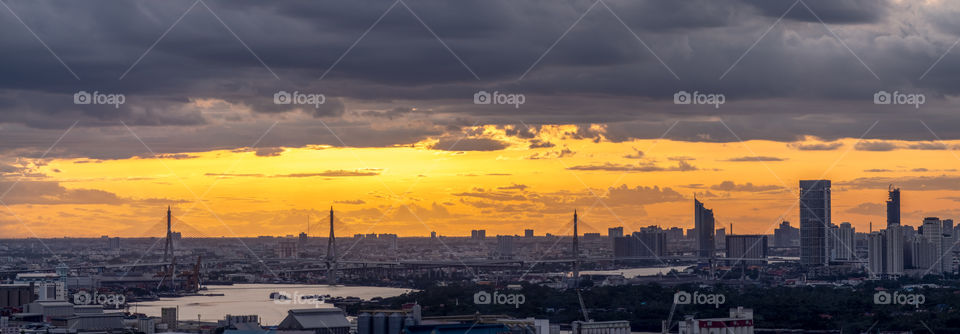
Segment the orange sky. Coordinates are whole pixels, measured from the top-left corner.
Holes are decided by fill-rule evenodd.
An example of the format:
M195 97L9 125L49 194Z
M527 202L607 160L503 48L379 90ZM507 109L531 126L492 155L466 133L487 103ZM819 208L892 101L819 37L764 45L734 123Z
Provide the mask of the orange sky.
M780 216L796 223L796 188L799 179L833 179L833 223L849 221L860 231L866 231L871 221L882 227L885 221L884 202L889 181L902 183L904 223L915 226L926 214L956 219L957 191L936 189L953 179L957 158L952 150L909 150L907 142L884 142L900 148L886 151L855 150L856 138L825 144L833 150L801 150L801 146L815 144L815 137L803 143L757 141L726 143L694 143L663 140L640 140L617 143L575 138L569 135L574 126L547 126L536 136L539 141L553 143L554 147L528 148L533 140L507 136L503 127L474 128L472 138L487 138L509 143L505 149L488 151L448 151L432 148L453 143L429 139L410 147L374 148L307 147L278 150L271 156L257 156L252 150L199 152L156 158L137 158L114 160L56 159L32 166L35 173L22 179L4 200L10 207L2 212L2 237L119 236L158 236L166 206L170 204L185 236L244 236L297 234L305 229L307 218L318 224L332 204L342 224L336 229L339 236L357 233L396 233L402 236L423 236L434 230L444 235L469 235L470 229L485 228L488 235L521 233L527 227L538 233L568 234L572 211L578 208L585 226L581 231L605 233L607 227L624 226L628 232L647 225L692 228L692 200L694 193L715 211L719 227L733 223L737 233L771 233ZM326 236L326 226L314 226L311 235Z

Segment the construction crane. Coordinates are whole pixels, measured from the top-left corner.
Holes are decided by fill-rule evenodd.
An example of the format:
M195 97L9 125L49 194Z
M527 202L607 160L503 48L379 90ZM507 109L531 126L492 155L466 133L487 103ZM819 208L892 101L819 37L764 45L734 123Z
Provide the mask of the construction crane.
M198 255L197 260L195 264L192 272L184 272L181 274L188 277L186 289L189 292L195 292L200 290L201 286L201 282L200 275L202 255Z

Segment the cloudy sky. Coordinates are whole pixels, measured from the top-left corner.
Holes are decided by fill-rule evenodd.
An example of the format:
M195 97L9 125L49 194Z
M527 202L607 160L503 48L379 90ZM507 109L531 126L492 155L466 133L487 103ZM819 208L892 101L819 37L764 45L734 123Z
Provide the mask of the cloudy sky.
M515 234L528 227L540 233L567 234L572 210L579 209L590 232L623 225L628 231L649 225L691 227L694 194L715 210L720 225L734 224L736 232L769 233L781 219L796 221L798 179L833 179L835 224L847 220L864 232L871 222L883 226L885 190L891 183L903 188L904 221L915 226L923 216L959 217L960 117L957 113L960 67L959 3L939 0L706 0L436 1L432 0L334 1L54 1L2 0L0 5L0 202L0 237L139 236L153 235L169 204L188 235L295 235L335 206L343 223L339 233L464 234L481 226L492 234ZM687 93L697 101L677 104Z

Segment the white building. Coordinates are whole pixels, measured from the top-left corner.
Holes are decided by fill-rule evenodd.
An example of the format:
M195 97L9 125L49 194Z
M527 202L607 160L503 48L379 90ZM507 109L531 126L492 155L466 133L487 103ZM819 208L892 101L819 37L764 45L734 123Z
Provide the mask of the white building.
M694 319L691 315L679 323L679 334L753 334L754 330L753 313L752 309L746 309L742 307L730 308L730 317L726 318Z

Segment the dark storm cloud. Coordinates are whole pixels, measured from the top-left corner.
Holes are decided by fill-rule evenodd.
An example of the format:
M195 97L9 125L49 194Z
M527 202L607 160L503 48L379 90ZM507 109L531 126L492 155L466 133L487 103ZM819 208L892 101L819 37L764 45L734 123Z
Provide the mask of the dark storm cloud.
M589 1L408 1L398 4L391 0L335 1L180 1L120 2L101 0L74 2L10 0L9 5L53 52L49 52L9 11L0 11L0 49L16 51L0 53L0 123L23 124L29 129L61 130L80 119L76 142L51 154L112 158L145 154L137 145L95 146L125 132L119 121L150 135L157 153L177 153L246 147L274 120L282 137L264 137L270 147L298 147L306 145L395 146L453 133L479 119L485 124L605 124L605 133L584 125L567 137L615 141L659 137L672 120L683 121L666 137L675 140L721 142L758 139L792 142L811 134L826 142L797 144L796 149L837 149L832 139L861 136L874 120L881 123L863 136L867 139L933 140L916 118L924 119L942 139L960 139L960 125L946 96L959 94L960 56L949 55L938 61L960 34L955 18L960 7L952 3L928 4L869 0L789 0ZM928 102L919 109L872 104L872 95L880 90L925 93ZM680 90L725 94L727 103L719 108L672 104L672 95ZM471 96L479 90L526 94L523 106L473 105ZM72 95L80 91L126 94L122 106L74 105ZM3 141L0 150L42 149L51 132L23 130L16 141ZM274 104L274 93L325 94L325 103L318 105ZM472 140L474 149L501 149L507 146ZM374 119L364 126L347 119L352 114ZM715 121L703 120L720 116L736 135ZM514 128L515 136L529 136L531 131ZM364 36L364 32L382 15L382 19ZM326 136L328 125L339 136ZM775 21L796 3L781 22Z
M814 22L821 20L827 23L871 23L880 20L887 14L889 0L806 0L802 3L798 3L794 0L782 1L758 0L745 0L744 2L756 7L765 15L772 17L778 17L782 16L786 19ZM790 12L785 12L795 3L797 3ZM805 7L805 3L809 8Z

